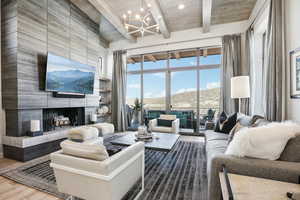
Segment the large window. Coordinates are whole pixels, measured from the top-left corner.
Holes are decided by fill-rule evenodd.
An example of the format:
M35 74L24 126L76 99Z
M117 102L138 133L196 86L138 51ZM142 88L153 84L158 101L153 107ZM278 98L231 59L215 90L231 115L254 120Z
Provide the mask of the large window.
M144 84L143 92L144 90L144 98L143 100L144 108L148 110L165 110L166 105L165 102L165 96L166 92L165 87L165 79L166 75L165 72L160 72L158 73L147 73L143 75Z
M220 77L221 51L219 47L205 50L196 49L181 51L160 53L134 56L134 59L128 57L127 96L127 104L132 106L135 99L137 98L143 103L144 117L147 118L147 113L153 111L152 117L158 113L175 113L184 125L182 128L196 130L197 124L200 121L198 116L205 116L210 108L217 113L219 112L220 94Z
M140 100L141 96L141 75L139 74L134 74L132 75L128 75L127 78L127 91L126 95L127 95L126 101L127 105L132 106L134 105L135 98Z

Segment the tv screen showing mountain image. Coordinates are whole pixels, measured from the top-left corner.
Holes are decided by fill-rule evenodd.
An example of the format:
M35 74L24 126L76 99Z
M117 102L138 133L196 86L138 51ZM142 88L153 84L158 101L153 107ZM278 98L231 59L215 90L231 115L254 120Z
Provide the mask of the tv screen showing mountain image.
M52 54L48 54L47 64L46 83L46 90L49 91L59 92L66 93L89 94L93 94L94 86L95 67L83 64L58 56Z

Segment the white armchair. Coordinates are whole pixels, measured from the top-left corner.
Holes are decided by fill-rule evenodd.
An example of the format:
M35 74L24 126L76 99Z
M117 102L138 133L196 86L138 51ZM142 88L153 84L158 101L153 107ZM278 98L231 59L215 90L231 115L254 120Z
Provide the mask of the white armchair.
M140 196L144 189L144 142L138 142L103 161L99 161L82 158L64 154L60 151L51 154L51 162L50 166L53 167L57 183L58 189L60 192L87 200L97 200L101 199L110 200L119 200L140 180L142 180L142 189L136 197L135 200Z
M157 121L157 119L150 120L149 123L149 127L151 131L156 132L173 133L177 134L179 133L180 121L180 120L176 118L176 115L160 115L160 119L173 120L172 125L172 127L170 127L158 126Z

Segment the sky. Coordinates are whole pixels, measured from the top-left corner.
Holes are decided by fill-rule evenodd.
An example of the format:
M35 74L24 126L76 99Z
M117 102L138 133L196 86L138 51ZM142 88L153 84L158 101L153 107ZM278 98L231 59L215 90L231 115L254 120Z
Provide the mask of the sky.
M188 91L196 91L197 85L197 70L184 71L171 72L171 95L180 93ZM165 80L166 74L167 73L163 72L158 73L144 73L144 98L150 98L165 97ZM215 88L220 86L220 69L210 69L206 70L200 70L200 90ZM127 98L140 98L140 75L127 75ZM181 58L180 60L172 59L170 61L170 66L175 67L196 66L196 57L191 57L189 58ZM215 64L221 64L221 55L216 55L214 56L200 57L200 65ZM166 61L146 62L144 64L144 69L157 69L166 67ZM140 64L127 64L128 71L140 70Z

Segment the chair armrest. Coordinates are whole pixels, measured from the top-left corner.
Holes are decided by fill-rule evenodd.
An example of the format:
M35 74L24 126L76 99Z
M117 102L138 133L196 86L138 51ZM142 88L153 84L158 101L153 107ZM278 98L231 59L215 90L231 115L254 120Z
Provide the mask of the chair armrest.
M101 165L106 166L107 172L110 173L112 172L121 166L135 156L140 153L143 153L144 155L144 142L138 142L128 147L117 153L105 160L101 162Z
M219 173L224 165L225 165L229 173L233 173L243 175L263 178L270 179L287 182L295 183L299 183L300 167L300 163L295 162L277 161L266 160L260 159L240 158L232 156L226 155L219 155L212 158L211 162L211 166L208 183L209 193L209 200L213 200L221 198L221 188L219 178Z
M177 119L173 121L172 124L172 128L174 133L179 133L180 123L180 119Z

